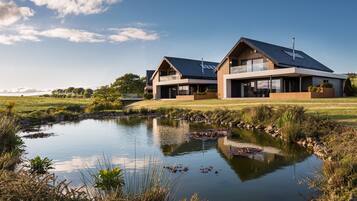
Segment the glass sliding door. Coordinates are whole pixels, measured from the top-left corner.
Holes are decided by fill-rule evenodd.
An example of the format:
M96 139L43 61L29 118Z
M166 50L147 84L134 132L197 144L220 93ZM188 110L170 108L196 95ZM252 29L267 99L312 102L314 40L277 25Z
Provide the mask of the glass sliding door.
M270 79L262 79L260 80L256 80L242 81L241 84L241 97L269 97L269 93L272 92L282 92L281 79L272 79L270 84Z

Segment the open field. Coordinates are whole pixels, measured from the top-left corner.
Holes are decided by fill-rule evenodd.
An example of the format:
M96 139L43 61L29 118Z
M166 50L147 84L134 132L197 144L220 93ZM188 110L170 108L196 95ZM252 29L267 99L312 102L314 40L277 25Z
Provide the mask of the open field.
M52 107L56 108L58 107L62 107L75 104L81 105L85 105L91 103L91 99L69 98L60 98L44 97L30 96L26 97L4 96L0 96L0 110L4 108L6 103L11 102L15 102L15 106L14 111L20 113L25 113L38 110L45 110Z
M239 110L245 107L254 106L262 104L275 105L298 105L302 106L306 108L307 112L313 113L317 113L321 114L326 115L331 118L338 121L351 126L357 127L357 97L350 98L339 98L323 99L301 100L272 100L264 98L246 98L242 99L220 100L215 99L203 100L189 101L167 100L161 100L157 101L153 100L141 101L130 105L129 107L134 109L143 108L143 107L148 108L171 107L191 109L198 110L213 110L218 108L223 109L228 109Z

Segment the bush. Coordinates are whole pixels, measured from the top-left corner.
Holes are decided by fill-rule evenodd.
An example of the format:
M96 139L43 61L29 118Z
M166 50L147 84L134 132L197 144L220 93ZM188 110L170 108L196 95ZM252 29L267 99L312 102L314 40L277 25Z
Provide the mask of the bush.
M144 95L144 99L149 100L153 99L153 94L151 93L145 93Z
M299 124L304 120L305 116L305 111L303 107L299 106L284 106L286 107L282 107L278 108L275 115L277 120L275 121L278 123L276 123L278 127L282 127L286 124L291 123L299 123Z
M80 105L70 105L65 107L64 106L64 110L72 112L76 112L79 113L84 111L84 108Z
M331 83L325 82L323 83L321 83L319 87L322 88L333 88L333 85Z
M36 156L35 158L29 160L29 164L25 167L28 167L29 168L31 173L40 174L44 174L48 172L48 170L53 169L53 164L52 160L51 160L46 157L42 159L40 156Z
M281 132L285 140L290 143L295 142L301 138L302 137L301 126L299 123L289 122L285 124L284 125L281 129Z
M87 106L86 110L88 111L86 112L97 112L105 110L118 110L122 109L122 105L121 101L116 101L112 102L103 100L94 100L91 104Z
M17 133L19 130L16 120L14 117L6 115L2 115L4 116L0 116L0 153L16 151L23 151L23 142L19 136L18 137Z
M242 111L242 116L244 121L255 124L263 124L267 123L272 120L271 119L273 115L272 108L269 106L263 105L261 105L256 107L244 108Z
M99 170L98 174L93 176L95 177L95 185L94 187L98 188L106 192L113 192L118 190L121 189L124 184L123 172L122 171L119 167L114 167L116 168L110 168Z
M344 92L346 95L347 96L354 96L356 93L354 88L352 87L351 78L349 78L345 81Z
M314 86L309 86L308 89L309 92L319 92L319 88Z
M24 200L43 201L47 200L52 201L58 200L65 201L88 201L90 200L82 189L78 188L69 187L69 183L62 181L57 181L55 175L51 174L38 175L34 174L30 174L25 171L21 170L17 172L7 171L0 171L0 200Z

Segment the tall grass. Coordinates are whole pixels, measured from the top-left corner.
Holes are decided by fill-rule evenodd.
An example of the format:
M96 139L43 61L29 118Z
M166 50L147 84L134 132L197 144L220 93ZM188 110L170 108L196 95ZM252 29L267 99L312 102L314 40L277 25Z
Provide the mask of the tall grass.
M21 162L21 156L24 150L24 147L23 142L19 136L18 137L17 133L19 130L16 120L12 115L6 114L0 114L0 168L3 169L14 169L16 165L17 164Z
M104 170L110 172L114 171L119 167L112 164L108 158L104 157L99 161L95 169L89 169L85 172L82 172L82 178L87 194L92 200L103 200L138 201L165 201L172 200L174 186L167 174L155 159L150 159L145 162L144 169L121 169L123 172L123 185L114 185L118 182L113 182L114 186L110 188L97 188L98 174ZM116 180L114 177L112 179Z
M326 161L323 163L322 170L318 176L312 179L310 184L314 187L320 190L322 194L318 200L324 201L325 200L342 201L347 200L357 200L357 147L356 149L357 141L357 130L347 128L340 132L335 132L330 135L324 137L324 141L329 148L331 160Z

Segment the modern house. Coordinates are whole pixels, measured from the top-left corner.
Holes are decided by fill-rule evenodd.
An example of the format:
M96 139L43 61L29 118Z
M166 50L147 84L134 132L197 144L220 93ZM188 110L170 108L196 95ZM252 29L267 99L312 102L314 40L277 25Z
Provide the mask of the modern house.
M182 58L168 57L165 56L153 74L151 78L153 87L153 99L171 99L192 100L210 98L216 98L217 82L215 70L218 63L200 60L195 60Z
M305 99L306 98L343 96L343 88L346 75L334 74L332 70L305 53L294 48L288 48L259 41L246 38L241 38L223 59L217 67L218 98L254 97L287 98ZM331 87L325 89L321 88L317 91L312 91L312 86L322 86L321 84Z
M146 73L146 84L144 89L144 93L147 94L152 94L152 82L151 78L155 71L156 70L147 70Z

